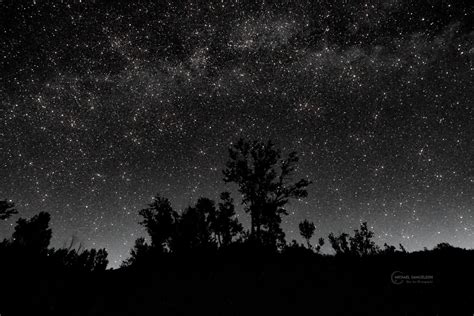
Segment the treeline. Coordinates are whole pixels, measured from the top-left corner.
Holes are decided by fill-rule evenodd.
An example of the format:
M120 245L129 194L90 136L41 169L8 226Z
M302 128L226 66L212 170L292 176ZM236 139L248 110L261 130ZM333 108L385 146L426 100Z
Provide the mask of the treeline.
M283 216L288 215L287 206L291 199L301 199L307 197L307 187L312 183L307 179L294 180L299 156L293 151L283 158L281 151L272 142L250 141L240 139L229 147L229 156L223 171L223 182L235 185L241 196L241 203L246 213L250 215L250 229L246 231L238 219L234 200L229 192L221 192L219 202L205 197L199 198L196 203L179 212L173 209L170 202L167 198L157 194L146 208L139 211L141 219L140 223L149 235L149 243L142 236L136 240L129 257L122 263L122 267L151 263L164 258L191 256L211 257L216 254L230 257L249 256L255 253L273 255L281 254L291 256L319 254L325 242L325 238L319 238L315 246L311 242L316 230L314 223L305 220L299 224L300 235L305 240L306 246L294 240L288 243L281 225ZM108 263L106 249L85 249L73 239L69 245L62 248L49 248L52 233L49 227L50 215L44 211L28 219L18 218L12 237L0 242L0 254L14 262L27 257L37 263L79 271L104 271ZM407 253L401 244L397 247L385 244L380 248L374 241L374 235L365 222L351 235L344 233L337 235L330 233L327 239L337 257L363 257L381 254ZM12 202L3 199L0 203L0 219L5 220L18 213ZM439 244L436 249L454 248L447 244Z
M11 237L0 242L0 257L2 258L0 265L3 270L10 268L18 269L18 267L26 265L38 267L46 267L54 269L58 268L73 271L89 272L104 271L108 264L106 249L84 249L82 245L77 243L73 237L68 246L61 248L49 248L52 235L52 231L49 227L50 218L50 214L46 212L41 212L29 219L19 218L16 223L13 233ZM0 203L0 218L4 220L17 213L14 203L3 199Z
M319 255L326 240L320 237L314 246L311 241L317 229L311 221L305 220L298 225L300 234L307 244L301 244L294 240L288 243L281 225L283 216L288 215L287 206L291 199L301 199L307 196L307 187L312 183L307 179L294 180L298 159L296 152L292 152L283 158L281 151L272 142L248 141L241 139L230 146L228 158L223 173L223 181L235 185L241 195L241 203L246 213L250 215L250 230L245 230L236 215L234 200L229 192L221 192L219 202L206 197L199 198L196 203L179 212L173 209L170 202L167 198L157 194L146 208L139 211L141 218L140 224L145 228L149 236L149 243L142 237L137 239L128 259L123 262L122 267L129 267L175 257L194 255L204 256L219 255L236 259L257 254L293 256L306 255ZM337 257L364 257L376 255L397 255L408 253L401 243L398 247L386 244L381 247L374 242L374 232L370 231L365 221L351 235L344 233L337 235L332 233L326 238ZM455 248L444 243L437 246L434 250Z
M202 197L197 200L196 204L188 207L181 212L174 211L168 199L157 194L148 206L138 212L142 219L140 224L144 226L150 238L150 244L146 243L144 238L137 239L129 257L122 265L126 267L154 258L169 255L184 255L222 253L227 255L251 251L278 252L287 247L284 232L281 227L282 217L288 214L286 207L290 199L307 197L307 186L311 183L308 179L293 180L298 157L295 151L283 158L281 151L272 142L248 141L241 139L229 147L229 158L223 171L223 182L236 185L241 196L241 202L246 212L250 214L250 231L244 230L236 215L234 200L229 192L222 192L217 203L211 199Z

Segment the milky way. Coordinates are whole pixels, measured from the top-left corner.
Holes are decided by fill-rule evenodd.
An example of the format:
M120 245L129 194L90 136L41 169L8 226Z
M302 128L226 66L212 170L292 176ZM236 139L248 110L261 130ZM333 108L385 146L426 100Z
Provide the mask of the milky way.
M179 211L202 195L217 199L219 192L230 189L238 201L235 187L222 183L222 172L229 144L241 136L253 139L271 139L286 151L297 150L301 157L298 175L313 180L306 199L292 202L284 224L288 240L298 237L297 224L306 217L317 224L316 237L326 237L329 232L350 231L366 220L376 233L378 243L403 244L409 250L431 247L443 240L470 249L474 244L474 195L473 146L474 52L473 5L466 1L308 1L268 3L235 1L140 1L139 5L117 0L114 5L93 1L0 1L0 197L15 201L20 214L0 225L0 238L10 236L17 217L29 217L42 210L52 213L53 246L60 246L75 236L87 247L106 247L113 267L126 257L135 239L143 234L137 212L158 192L170 198ZM241 212L240 218L245 224L249 216Z

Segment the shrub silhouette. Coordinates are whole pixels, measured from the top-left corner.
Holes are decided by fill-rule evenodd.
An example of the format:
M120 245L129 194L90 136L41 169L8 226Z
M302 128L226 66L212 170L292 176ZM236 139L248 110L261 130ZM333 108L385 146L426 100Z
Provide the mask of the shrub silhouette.
M336 251L336 255L345 255L350 253L349 243L348 239L349 235L346 233L342 233L338 236L336 236L332 233L330 233L328 237L330 243L332 248Z
M346 233L342 233L338 236L336 236L331 232L328 237L330 244L335 251L337 255L347 255L347 254L359 256L363 256L376 254L381 250L375 243L372 239L374 235L374 233L368 229L366 222L363 222L359 229L354 230L354 236L350 236Z
M359 256L363 256L375 254L379 251L379 248L372 239L375 234L367 228L367 222L363 222L359 229L354 230L354 236L350 238L350 246L351 252Z
M395 246L391 245L389 245L386 243L384 243L384 247L381 251L381 253L388 254L395 254L396 250L397 251Z
M446 242L442 242L438 244L433 248L433 250L438 251L442 251L455 249L456 247L453 246Z

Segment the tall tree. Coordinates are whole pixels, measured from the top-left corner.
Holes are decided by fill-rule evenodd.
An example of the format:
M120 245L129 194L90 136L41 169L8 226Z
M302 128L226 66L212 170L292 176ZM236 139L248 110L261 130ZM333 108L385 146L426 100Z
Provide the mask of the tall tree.
M288 211L284 208L291 198L302 198L307 196L306 188L311 182L305 178L293 183L292 179L298 160L297 152L291 152L287 158L282 159L280 150L276 148L272 142L248 141L241 139L229 148L229 159L226 164L226 168L223 172L225 183L236 183L243 198L242 202L251 216L251 238L259 243L263 242L261 236L262 229L266 230L267 235L274 244L285 237L280 227L282 215L288 215Z
M12 216L13 215L18 213L16 209L14 208L15 206L13 202L6 200L0 200L0 220L5 220Z
M173 209L169 200L157 194L147 208L140 210L139 215L143 217L143 220L139 223L144 226L151 239L151 246L156 249L158 249L163 252L169 250L170 243L176 228L174 228L179 216Z
M216 235L219 245L219 246L226 247L231 243L233 238L243 231L243 227L235 216L235 209L234 202L229 192L222 192L220 195L221 202L218 205L218 210L215 217L214 222L211 224L211 228Z

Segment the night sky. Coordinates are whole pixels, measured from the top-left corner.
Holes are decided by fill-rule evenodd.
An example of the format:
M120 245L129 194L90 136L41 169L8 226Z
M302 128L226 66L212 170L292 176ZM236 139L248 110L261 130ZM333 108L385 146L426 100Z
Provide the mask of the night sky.
M0 224L0 239L10 236L17 217L29 217L43 210L52 214L53 246L61 246L75 235L86 247L107 248L111 267L116 267L127 255L136 238L144 235L137 212L158 192L169 198L178 211L204 195L217 200L219 192L230 189L239 203L236 187L221 181L228 146L240 137L274 141L286 152L297 150L301 158L296 176L313 180L306 199L292 202L283 223L288 239L298 238L297 223L306 218L316 223L316 237L327 237L328 232L350 232L365 220L375 232L377 243L402 244L410 251L433 246L443 241L466 248L474 247L474 148L472 140L474 133L474 18L472 1L401 1L397 0L363 1L280 1L277 5L259 1L122 1L32 1L0 1L0 198L15 201L19 214ZM240 220L248 224L248 215L240 211Z

